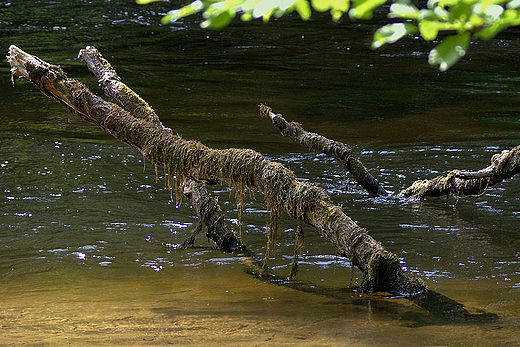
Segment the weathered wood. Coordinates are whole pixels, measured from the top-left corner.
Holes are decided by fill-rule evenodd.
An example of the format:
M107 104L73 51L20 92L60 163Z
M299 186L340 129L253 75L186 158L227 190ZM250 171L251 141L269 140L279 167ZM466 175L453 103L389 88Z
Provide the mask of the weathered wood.
M397 256L386 249L344 213L340 207L334 205L327 194L320 188L310 183L298 181L292 172L280 164L266 159L259 153L249 149L227 149L217 150L209 148L200 143L183 139L168 130L149 121L137 118L122 108L96 96L83 84L72 79L68 79L61 69L46 63L22 51L14 46L10 46L8 60L12 64L12 75L28 79L45 94L65 104L82 117L101 127L116 138L137 148L147 158L155 164L164 166L169 178L169 184L176 187L177 194L188 178L195 181L218 180L227 181L236 191L243 200L244 188L255 189L264 194L268 207L272 211L285 210L290 216L309 224L336 246L338 254L346 257L363 272L362 291L383 291L403 295L414 295L424 291L425 287L423 282L404 271Z
M450 172L445 176L439 176L429 180L420 180L416 181L409 187L400 192L396 197L410 199L420 199L426 197L455 196L476 195L480 194L486 189L520 172L520 145L509 150L505 150L492 156L491 161L491 165L481 170L475 172L467 171L454 170Z
M85 62L88 68L96 77L99 83L106 95L111 97L118 101L122 106L126 110L135 117L141 119L146 120L160 127L164 127L158 116L150 105L123 82L111 65L99 52L94 46L87 46L79 51L78 57Z
M492 156L490 166L475 172L467 171L453 170L445 176L441 176L428 180L417 180L409 187L391 196L404 199L421 199L427 197L477 195L481 193L486 189L520 172L520 145L509 150L505 150ZM365 168L360 161L351 155L351 149L343 143L327 138L321 135L304 130L300 123L288 122L279 114L274 114L269 106L261 104L260 109L261 115L269 117L274 125L283 135L291 138L312 150L318 150L340 162L353 175L357 182L371 194L375 196L390 196L390 195L382 186Z
M216 200L211 197L204 183L188 180L185 184L183 191L184 196L190 199L191 203L202 223L207 227L206 237L214 241L218 248L234 253L243 251L245 248L234 232L227 227L224 217Z
M286 121L281 114L277 114L273 113L271 108L263 104L259 106L261 115L270 118L273 124L280 132L284 136L289 137L312 150L317 150L335 159L345 167L353 176L357 183L369 192L372 196L385 196L389 194L379 182L368 171L359 160L352 155L352 150L344 143L327 138L322 135L304 130L300 123Z

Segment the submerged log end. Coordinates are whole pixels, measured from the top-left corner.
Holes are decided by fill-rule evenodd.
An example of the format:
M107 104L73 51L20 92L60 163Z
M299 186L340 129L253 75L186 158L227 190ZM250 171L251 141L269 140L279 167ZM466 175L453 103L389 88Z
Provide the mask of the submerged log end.
M270 107L263 103L262 103L258 105L261 117L270 117L271 112L272 114L272 110Z
M420 279L404 271L396 255L386 251L373 254L368 262L368 267L364 275L360 290L363 292L386 292L397 295L408 296L415 296L424 292L427 288L424 282Z
M217 248L227 252L233 253L237 253L245 251L245 246L241 243L240 239L236 236L234 232L228 231L223 232L219 230L210 229L208 228L206 235L207 237L215 242Z

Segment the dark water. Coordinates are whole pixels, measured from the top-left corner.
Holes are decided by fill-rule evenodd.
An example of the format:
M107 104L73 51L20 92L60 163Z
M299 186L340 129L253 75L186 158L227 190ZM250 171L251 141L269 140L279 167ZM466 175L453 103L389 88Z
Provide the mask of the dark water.
M354 293L361 276L347 261L334 255L334 248L308 228L298 279L312 283L313 293L259 281L245 272L244 259L218 251L201 235L194 250L170 249L163 244L183 242L196 219L189 205L172 203L160 172L157 181L151 164L145 165L140 154L47 99L28 82L18 81L13 89L6 60L0 66L0 221L0 345L223 345L392 346L464 346L519 345L520 309L520 186L516 177L499 184L479 196L405 203L371 198L349 181L339 164L281 137L268 121L259 117L256 104L263 102L309 129L347 143L389 190L400 190L418 179L431 178L455 168L476 170L488 165L491 155L520 144L520 81L519 72L520 40L518 31L510 31L493 40L472 45L466 58L445 74L427 66L427 52L433 45L411 39L377 52L366 48L375 22L330 22L328 16L317 15L305 24L293 16L264 25L260 23L235 24L221 31L200 30L194 18L169 26L158 25L160 18L174 3L159 3L142 7L130 1L13 1L0 3L0 46L5 54L10 43L62 67L70 77L77 78L101 93L93 76L75 56L86 45L95 45L117 70L121 78L153 106L165 124L185 138L195 139L215 148L237 147L254 149L294 170L299 178L320 184L351 217L403 260L406 267L426 281L431 289L464 306L469 313L497 314L499 318L485 321L452 317L427 310L406 299ZM261 258L265 247L264 226L269 218L260 195L247 202L243 218L243 241ZM290 273L296 223L285 216L278 246L269 264L280 277ZM237 208L225 185L214 189L231 225L236 224ZM438 311L450 310L439 304Z

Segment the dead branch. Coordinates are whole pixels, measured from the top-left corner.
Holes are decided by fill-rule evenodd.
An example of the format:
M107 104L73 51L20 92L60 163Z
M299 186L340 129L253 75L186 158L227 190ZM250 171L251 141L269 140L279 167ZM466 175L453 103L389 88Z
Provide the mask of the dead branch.
M174 187L178 196L187 179L198 181L214 180L223 180L236 189L238 195L244 195L244 188L255 189L264 194L268 207L272 211L284 210L291 216L309 224L336 246L338 254L346 257L363 272L362 291L384 291L396 294L413 295L425 291L424 283L403 271L398 257L384 248L342 211L340 207L334 205L327 194L320 188L309 183L298 181L292 172L278 163L267 160L260 154L250 149L229 149L217 150L209 148L200 143L183 139L164 128L144 119L140 119L118 106L95 96L84 84L72 79L68 79L61 69L11 46L9 50L8 60L11 64L13 76L26 78L45 94L73 109L80 116L101 127L116 138L134 147L155 164L164 166L167 173L169 186Z
M96 48L92 46L86 46L86 48L79 51L78 57L85 62L88 68L96 77L99 83L106 95L115 99L130 113L135 117L141 119L146 120L160 127L163 127L162 123L153 109L149 106L147 102L138 95L124 83L108 61L104 59Z
M417 180L409 187L396 194L396 198L413 199L419 199L428 197L476 195L480 194L486 189L520 172L520 145L510 150L505 150L498 154L493 155L490 166L476 172L468 171L453 170L445 176L441 176L428 180ZM343 164L353 175L358 183L374 196L389 195L375 178L371 176L358 159L352 157L350 148L340 142L329 139L321 135L305 131L299 123L286 121L280 114L274 114L269 106L260 104L260 114L269 117L274 125L283 135L291 138L312 150L319 150Z
M454 170L450 172L445 176L441 176L428 180L420 180L416 181L409 187L400 192L396 197L410 199L420 199L426 197L453 196L478 195L488 188L520 172L520 145L509 150L505 150L498 154L493 155L491 159L491 165L481 170L475 172L467 171Z
M352 156L352 150L346 144L330 139L318 134L304 130L300 123L292 122L288 122L283 118L281 114L274 114L271 108L266 105L259 105L261 115L270 118L273 124L280 132L284 136L292 138L297 142L307 147L311 150L317 150L335 159L340 163L351 173L358 184L368 191L371 195L378 196L385 196L389 194L383 187L367 170L363 165L360 160Z
M201 182L196 182L192 180L188 180L184 187L183 194L190 199L193 207L196 210L201 222L207 227L206 236L215 242L218 248L231 252L239 252L244 250L244 247L233 231L228 228L225 222L224 216L216 200L210 196L205 184Z

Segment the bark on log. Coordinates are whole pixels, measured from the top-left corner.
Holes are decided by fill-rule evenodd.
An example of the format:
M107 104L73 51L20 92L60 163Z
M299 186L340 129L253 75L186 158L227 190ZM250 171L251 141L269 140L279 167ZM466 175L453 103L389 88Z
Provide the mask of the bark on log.
M363 165L360 160L352 156L352 150L346 144L330 139L318 134L304 130L300 123L292 122L288 122L283 118L281 114L274 114L271 108L263 104L259 106L261 115L270 118L273 124L280 132L284 136L292 138L297 142L307 147L311 150L317 150L335 159L345 167L353 176L357 183L369 192L372 196L385 196L389 194L379 182L367 170Z
M268 208L272 211L284 210L291 216L309 224L336 246L338 254L346 257L364 273L361 290L369 292L382 291L403 295L414 295L424 291L426 287L422 281L403 271L398 257L385 249L362 228L344 214L340 207L334 205L327 194L320 188L309 183L298 181L293 173L278 163L267 160L260 154L250 149L227 149L219 150L211 149L198 142L183 139L171 133L167 128L161 127L147 120L137 118L117 105L106 101L93 94L84 84L72 79L68 79L61 69L11 46L7 58L11 65L11 75L28 79L46 95L73 109L80 116L101 127L116 138L138 149L147 158L157 165L163 165L168 175L169 184L177 188L177 194L188 178L196 181L223 180L236 189L239 196L244 194L244 188L255 189L264 194Z
M201 222L207 227L206 236L215 242L216 246L232 253L244 251L245 249L241 242L236 236L234 232L227 227L224 217L216 200L212 198L206 188L205 184L201 182L196 182L192 180L188 180L185 185L183 190L183 194L190 199L193 207L196 210Z
M454 170L449 173L445 176L441 176L428 180L420 180L416 181L409 187L400 192L396 197L410 199L420 199L426 197L453 196L476 195L480 194L486 189L520 172L520 145L509 150L505 150L500 153L493 155L491 159L491 165L477 172Z

